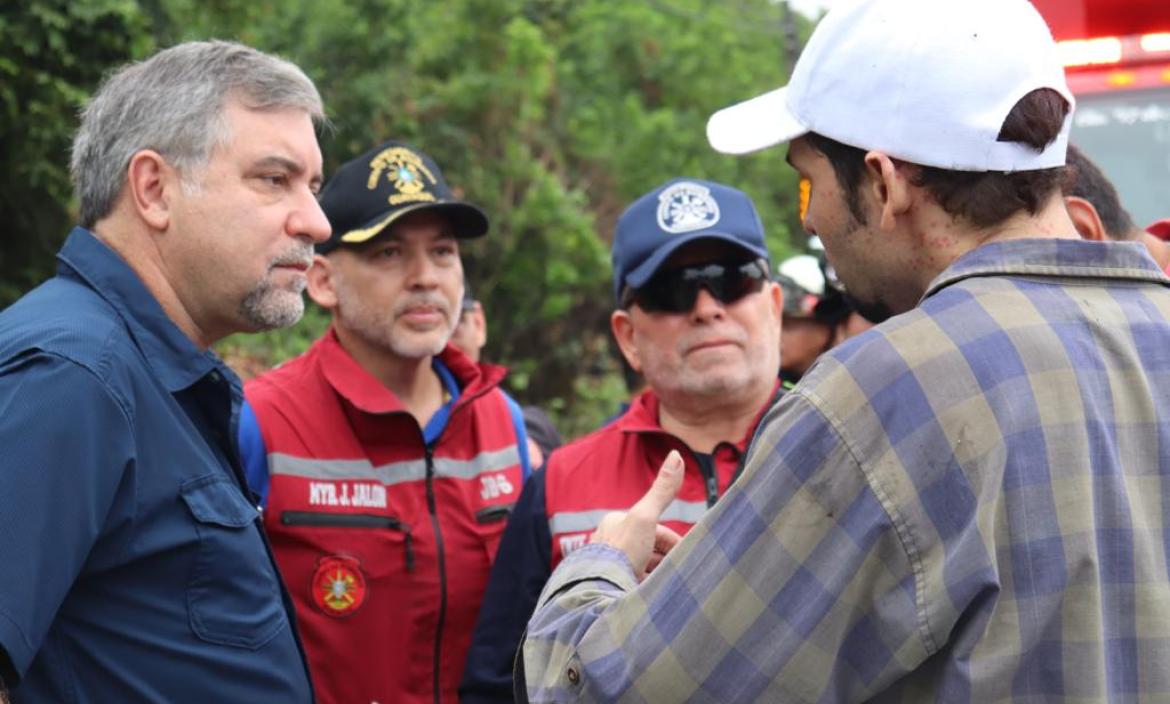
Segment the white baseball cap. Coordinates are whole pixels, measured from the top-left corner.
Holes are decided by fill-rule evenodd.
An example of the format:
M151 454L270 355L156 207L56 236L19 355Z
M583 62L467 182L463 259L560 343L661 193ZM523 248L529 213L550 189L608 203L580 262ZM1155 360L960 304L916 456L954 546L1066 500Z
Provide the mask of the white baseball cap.
M852 0L829 11L818 25L796 64L789 85L716 112L707 123L708 140L717 151L732 154L750 153L813 132L857 148L878 150L914 164L961 171L1027 171L1064 165L1072 109L1057 140L1039 153L1027 145L996 141L1004 120L1018 101L1033 90L1050 87L1074 105L1050 30L1029 0Z

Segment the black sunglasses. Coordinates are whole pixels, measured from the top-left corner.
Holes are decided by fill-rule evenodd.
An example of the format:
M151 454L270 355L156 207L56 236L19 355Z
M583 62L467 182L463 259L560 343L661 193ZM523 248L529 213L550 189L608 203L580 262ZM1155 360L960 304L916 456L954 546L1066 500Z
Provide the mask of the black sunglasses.
M693 310L700 288L706 288L714 298L724 304L731 304L747 295L760 291L769 277L767 264L761 259L746 262L742 260L717 262L685 267L658 272L643 286L637 289L627 289L623 307L627 308L634 302L647 313L685 313Z

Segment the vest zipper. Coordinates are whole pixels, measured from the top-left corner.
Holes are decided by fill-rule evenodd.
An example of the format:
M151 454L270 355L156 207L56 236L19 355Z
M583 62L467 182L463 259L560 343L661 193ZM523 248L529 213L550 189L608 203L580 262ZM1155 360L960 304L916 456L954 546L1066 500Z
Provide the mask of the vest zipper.
M695 458L701 473L704 478L706 493L706 503L708 508L713 507L719 498L718 491L718 482L715 470L713 455L691 452Z
M426 468L426 491L427 505L431 520L435 537L440 588L440 599L434 646L433 663L433 697L435 704L440 704L440 684L442 640L447 608L447 582L444 545L437 511L434 487L435 476L432 445L424 444Z

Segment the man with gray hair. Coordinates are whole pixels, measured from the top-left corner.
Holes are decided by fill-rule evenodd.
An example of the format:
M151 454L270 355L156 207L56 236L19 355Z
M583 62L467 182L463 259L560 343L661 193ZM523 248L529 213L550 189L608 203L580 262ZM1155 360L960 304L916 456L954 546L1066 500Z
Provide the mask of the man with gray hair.
M8 568L0 590L0 702L7 686L14 701L192 701L311 702L312 692L291 609L260 528L259 515L244 482L234 439L241 399L240 382L208 347L228 334L289 325L299 319L313 243L327 239L330 227L316 200L323 165L314 126L324 119L320 98L312 82L295 65L238 44L202 41L176 46L110 76L87 107L74 143L72 166L81 219L60 251L57 275L0 314L0 446L5 448L0 467L0 559Z

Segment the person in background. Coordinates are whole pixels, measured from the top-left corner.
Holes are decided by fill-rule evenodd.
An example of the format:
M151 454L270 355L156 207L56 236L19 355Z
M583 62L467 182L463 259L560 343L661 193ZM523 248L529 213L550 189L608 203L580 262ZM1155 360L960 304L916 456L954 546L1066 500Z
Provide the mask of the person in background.
M684 533L726 492L742 468L746 448L759 421L779 393L779 331L782 303L780 287L772 281L761 221L748 195L719 183L676 178L643 195L628 208L617 223L612 252L616 309L611 316L611 329L627 362L645 377L648 386L616 421L553 452L545 469L534 474L522 494L504 536L477 625L460 694L464 703L513 701L512 666L524 627L553 568L582 545L606 511L627 509L653 482L656 470L670 451L680 451L685 459L683 488L662 517L673 529Z
M331 328L306 353L247 383L248 410L240 423L240 444L249 480L264 505L264 525L295 605L319 700L325 704L453 702L491 565L508 515L529 472L527 443L519 411L498 388L504 369L474 362L448 342L459 318L464 283L459 243L488 233L488 217L478 208L455 198L436 164L421 151L400 142L387 142L344 164L322 190L321 204L334 232L320 245L308 278L308 293L333 316Z
M796 255L781 263L774 278L781 285L784 295L784 311L781 329L781 380L789 386L795 385L821 354L851 337L867 329L872 325L854 310L838 284L826 276L825 263L813 255Z
M1071 219L1078 232L1084 239L1096 241L1142 241L1142 230L1136 226L1128 212L1124 209L1114 186L1097 166L1075 145L1070 144L1068 148L1067 161L1068 172L1063 189L1065 204Z
M464 294L461 302L459 320L449 342L462 351L474 362L478 363L481 359L482 350L487 341L487 324L482 304L473 296L470 286L465 279L464 284Z
M1164 225L1156 222L1144 230L1135 225L1129 213L1125 210L1113 185L1099 168L1076 146L1070 144L1068 154L1068 175L1064 190L1066 207L1079 234L1087 240L1140 241L1145 245L1150 254L1164 271L1170 270L1170 246L1165 242L1170 236L1170 220Z
M818 23L785 87L713 114L708 139L721 152L744 153L788 142L786 160L811 186L804 228L817 236L859 311L885 321L828 352L761 422L744 471L724 497L681 540L658 523L683 478L678 457L667 459L651 489L623 515L605 516L588 545L567 556L550 579L527 630L520 675L530 701L1000 702L1158 700L1170 694L1169 534L1164 529L1170 473L1164 439L1170 436L1170 283L1139 244L1079 239L1061 195L1073 103L1056 45L1043 19L1028 0L939 3L935 0L868 0L837 5Z
M232 432L243 399L238 379L209 348L225 335L287 326L300 319L312 247L331 233L316 197L323 176L315 127L324 121L322 102L313 83L293 64L233 42L181 43L109 75L85 109L73 144L71 168L81 217L60 251L57 275L0 313L0 563L0 703L7 687L14 702L312 702L313 691L289 604L244 480Z
M476 363L480 361L483 348L487 340L487 322L482 304L472 296L470 287L465 279L463 297L459 322L451 338L451 344L457 347ZM552 450L560 446L564 442L551 419L544 411L534 406L521 406L523 423L527 432L528 456L532 467L537 468L541 467Z
M1143 244L1145 244L1151 255L1163 270L1170 276L1170 219L1164 219L1155 222L1148 226L1141 236Z

